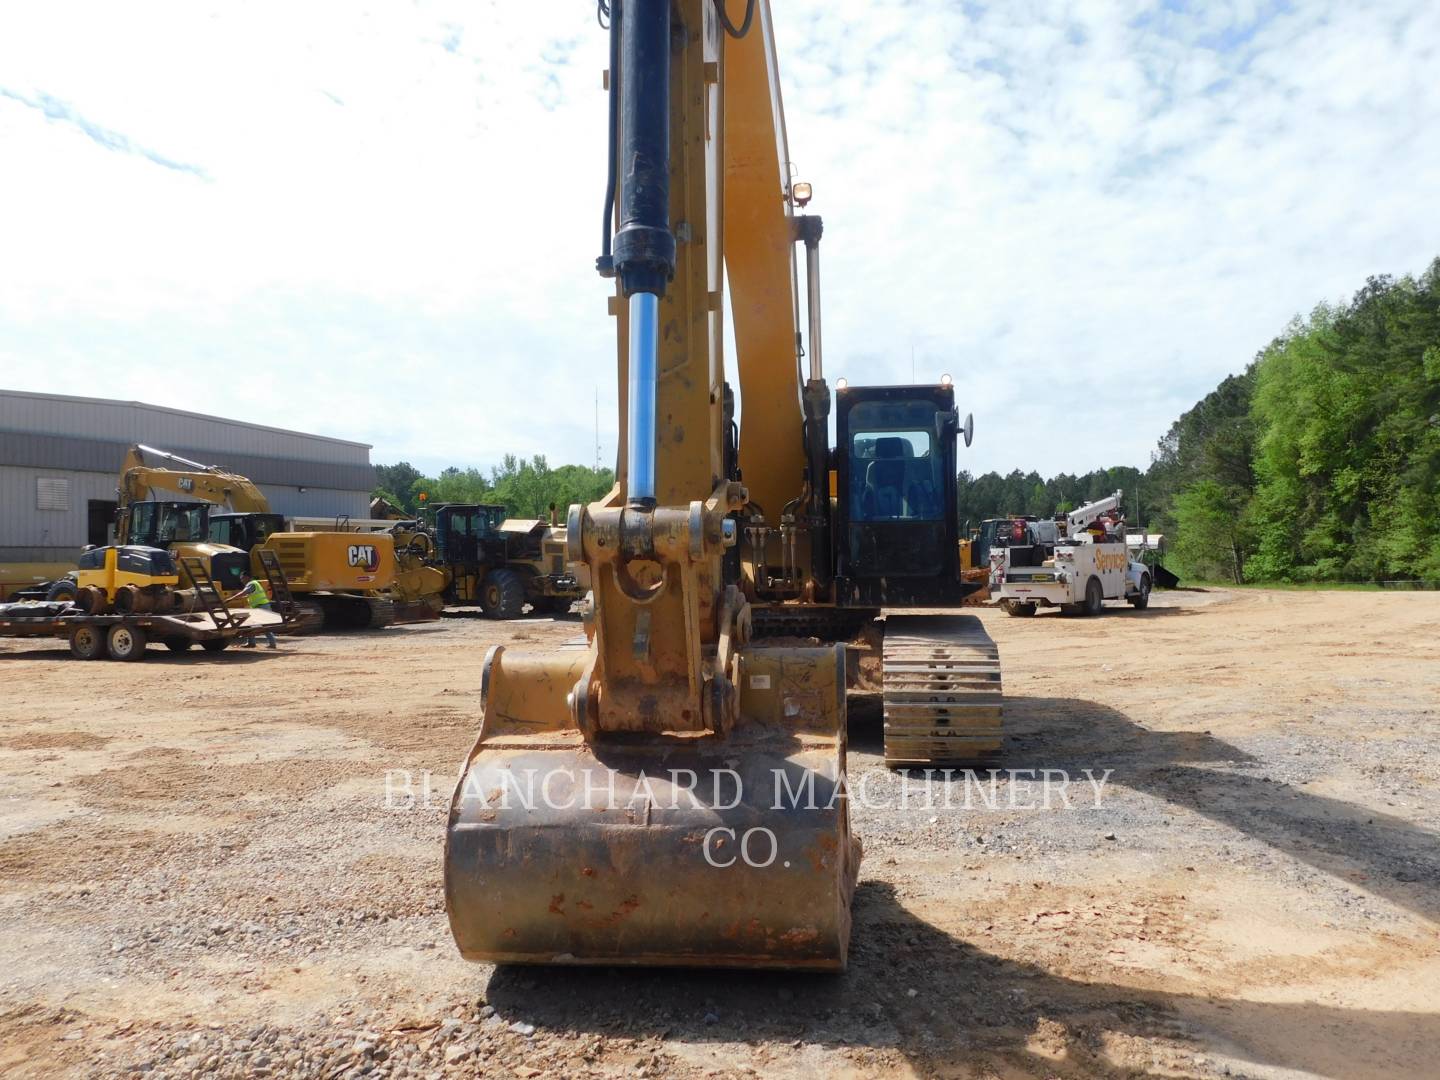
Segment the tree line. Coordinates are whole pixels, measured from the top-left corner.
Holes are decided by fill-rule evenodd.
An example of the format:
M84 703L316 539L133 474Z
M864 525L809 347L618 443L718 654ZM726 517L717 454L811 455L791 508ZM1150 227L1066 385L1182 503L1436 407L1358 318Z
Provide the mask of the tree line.
M1418 277L1373 276L1347 303L1318 305L1308 317L1296 319L1239 374L1229 376L1171 425L1145 469L1123 466L1043 479L1037 472L958 474L959 522L973 528L986 518L1022 515L1049 517L1123 489L1130 522L1167 535L1168 561L1185 577L1206 580L1324 582L1440 579L1440 258ZM377 467L380 494L412 514L423 491L431 502L500 502L518 517L542 516L550 506L592 501L611 488L613 472L570 465L551 470L542 455L526 461L509 456L487 475L475 469L451 469L427 478L407 464Z
M1202 580L1317 582L1396 580L1440 581L1440 258L1418 277L1373 276L1346 304L1321 304L1306 318L1297 318L1240 373L1228 377L1170 426L1144 471L1122 468L1044 481L1035 474L960 476L961 521L1017 513L1048 516L1122 487L1132 522L1166 534L1170 560L1186 576Z
M545 518L553 504L562 518L571 504L592 502L608 492L614 483L613 471L572 464L551 468L543 454L526 459L506 454L501 463L486 473L476 468L449 467L435 476L426 476L408 462L376 466L377 485L373 493L407 514L414 515L425 506L446 503L488 503L504 505L511 516L521 518Z

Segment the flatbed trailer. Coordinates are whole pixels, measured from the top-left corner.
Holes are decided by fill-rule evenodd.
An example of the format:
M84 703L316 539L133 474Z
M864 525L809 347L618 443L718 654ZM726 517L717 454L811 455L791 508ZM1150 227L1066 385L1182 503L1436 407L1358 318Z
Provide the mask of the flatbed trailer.
M72 656L86 660L105 658L123 661L143 660L147 645L154 642L181 653L198 644L205 652L223 652L235 639L269 631L287 632L297 626L300 615L275 552L262 552L260 561L275 611L255 608L233 609L227 606L201 558L181 555L179 565L203 610L181 613L88 614L63 601L52 601L0 604L0 637L56 637L68 639Z
M209 653L223 651L238 637L282 629L286 620L279 614L260 610L234 611L231 618L218 623L210 614L201 612L169 615L140 614L136 615L66 613L38 610L64 606L43 603L31 605L0 605L0 637L55 637L68 639L72 656L87 660L105 658L124 661L142 660L148 643L162 644L172 651L183 652L197 645ZM37 608L35 615L13 611L17 608Z

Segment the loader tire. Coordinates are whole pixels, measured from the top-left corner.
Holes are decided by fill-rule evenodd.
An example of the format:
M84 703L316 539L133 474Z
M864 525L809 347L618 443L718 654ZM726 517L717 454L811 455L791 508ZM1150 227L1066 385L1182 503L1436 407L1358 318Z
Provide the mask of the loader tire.
M1145 610L1148 606L1152 586L1149 575L1142 575L1139 591L1133 596L1128 598L1128 601L1135 610Z
M99 627L91 625L80 625L71 632L69 645L72 656L82 660L94 660L106 655L105 634Z
M481 608L487 616L500 619L512 619L521 616L526 600L525 582L521 574L512 569L497 569L486 576L481 588Z
M52 602L75 602L78 590L76 582L68 579L61 579L50 584L46 592L45 600Z
M144 659L147 640L146 632L140 627L121 623L111 627L106 637L106 646L112 660L129 662Z
M217 653L225 650L231 644L231 639L227 638L212 639L201 641L201 648L207 652Z
M1011 600L1005 600L1003 605L1006 614L1013 617L1030 617L1035 615L1037 608L1036 603Z
M1082 609L1082 613L1087 616L1095 616L1102 613L1104 604L1103 588L1098 578L1091 577L1086 584L1085 597Z
M194 643L193 639L182 635L169 635L161 639L161 643L169 650L174 652L182 653L190 650Z

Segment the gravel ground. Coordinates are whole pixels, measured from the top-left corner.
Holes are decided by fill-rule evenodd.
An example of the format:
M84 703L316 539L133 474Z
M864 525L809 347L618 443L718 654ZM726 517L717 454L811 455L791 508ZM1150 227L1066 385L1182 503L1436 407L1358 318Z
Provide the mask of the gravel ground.
M494 968L461 962L451 944L439 885L444 802L477 723L479 663L490 643L547 646L577 633L577 622L456 620L386 631L285 641L281 649L153 657L138 666L72 662L54 642L0 641L0 776L0 1069L8 1076L872 1076L1385 1076L1429 1074L1440 1055L1440 844L1440 606L1432 596L1359 593L1178 592L1159 596L1148 613L1118 609L1097 620L981 614L1000 643L1006 672L1008 746L995 778L897 776L881 766L878 700L871 693L852 696L850 778L870 799L853 812L864 846L850 972L836 977L777 974ZM1067 771L1069 800L1045 806L1044 769Z

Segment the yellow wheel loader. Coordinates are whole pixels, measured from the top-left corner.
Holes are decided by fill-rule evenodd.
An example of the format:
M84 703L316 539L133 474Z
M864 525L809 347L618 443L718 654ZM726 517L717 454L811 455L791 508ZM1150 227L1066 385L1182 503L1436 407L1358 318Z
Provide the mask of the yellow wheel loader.
M445 600L458 604L478 604L489 618L509 619L521 616L527 603L536 614L562 614L585 595L576 578L567 567L565 529L538 519L510 519L503 504L442 504L433 508L433 548L428 562L447 576Z

